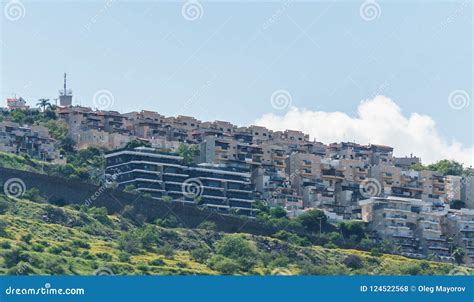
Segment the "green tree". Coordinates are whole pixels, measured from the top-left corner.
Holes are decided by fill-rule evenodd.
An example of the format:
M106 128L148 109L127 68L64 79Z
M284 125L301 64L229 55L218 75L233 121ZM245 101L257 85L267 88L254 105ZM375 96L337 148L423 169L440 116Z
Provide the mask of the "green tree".
M306 230L313 233L317 232L321 232L328 229L327 217L324 213L323 211L317 210L310 210L300 215L297 219Z
M44 113L46 110L46 109L51 107L51 104L49 99L47 99L41 98L43 99L39 99L36 105L37 105L37 107L41 109Z
M454 251L452 253L452 258L453 256L457 264L461 264L463 263L463 259L465 255L465 251L461 248L457 247L459 248L454 249Z
M234 275L238 273L239 271L239 264L235 261L224 256L220 255L215 255L209 259L208 263L210 267L226 275Z
M247 268L247 269L253 265L257 256L257 249L254 243L246 239L243 235L239 234L226 234L217 242L216 246L216 250L217 254L221 255L226 257L237 261L241 264L243 268Z
M130 184L126 186L125 187L123 190L124 192L135 193L136 193L136 186L132 184Z
M435 171L442 173L444 175L454 175L459 176L463 175L464 170L462 164L452 160L448 160L444 159L446 160L441 160L434 164L428 165L427 168L428 170Z
M198 145L197 145L180 144L178 148L178 152L181 157L183 157L183 161L188 164L193 163L198 155L199 155L199 149Z
M285 209L281 207L275 207L270 209L270 215L275 218L287 218L287 213Z

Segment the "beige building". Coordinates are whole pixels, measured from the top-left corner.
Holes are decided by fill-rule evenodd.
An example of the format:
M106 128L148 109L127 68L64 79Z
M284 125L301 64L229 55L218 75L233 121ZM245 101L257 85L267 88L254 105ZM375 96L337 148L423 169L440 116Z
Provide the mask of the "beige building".
M464 262L469 266L474 267L474 210L470 209L463 209L459 210L451 210L448 216L449 231L450 235L454 237L456 245L463 248L465 252Z
M462 198L462 177L458 176L449 176L449 175L445 177L445 185L446 197L448 201L459 200L463 199Z
M0 122L0 152L3 152L11 154L22 155L26 154L36 159L60 164L65 162L62 157L57 146L57 141L49 135L48 129L42 126L23 126L17 123L4 121L5 122Z
M432 212L432 204L424 202L418 199L405 198L401 197L372 197L372 198L358 202L360 203L362 220L369 223L369 230L377 234L380 239L389 241L398 247L400 254L412 257L419 258L423 258L423 247L420 241L420 235L416 233L420 230L418 223L420 219L420 212Z

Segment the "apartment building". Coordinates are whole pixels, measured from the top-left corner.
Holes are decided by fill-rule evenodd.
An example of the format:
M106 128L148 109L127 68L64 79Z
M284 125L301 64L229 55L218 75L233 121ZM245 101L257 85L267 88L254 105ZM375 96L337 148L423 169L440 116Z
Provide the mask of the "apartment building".
M50 162L59 163L65 163L59 151L56 147L57 141L49 135L49 132L47 128L40 126L21 126L20 124L11 122L0 122L0 152L19 155L27 154L33 158Z
M441 173L437 172L429 171L420 171L419 174L422 180L423 184L423 192L422 199L427 201L438 202L446 202L446 197L445 182L444 177Z
M281 173L282 172L278 170L272 165L267 165L263 164L263 165L257 167L252 170L251 175L252 184L256 191L259 195L258 198L264 200L269 200L274 192L279 188L288 187L289 185L286 175Z
M451 210L448 216L448 220L449 232L450 236L454 237L455 245L460 247L464 249L465 253L464 261L468 266L474 267L474 209L462 209L460 210Z
M463 177L461 185L461 198L465 203L466 207L470 209L474 209L474 175L470 175L472 176L467 176Z
M437 260L447 262L453 262L454 260L451 254L452 243L448 241L447 235L448 233L447 219L448 215L448 209L442 209L444 210L428 211L424 211L420 212L418 220L418 227L417 232L422 244L423 254L436 259Z
M293 152L295 153L290 154L288 160L287 172L291 185L298 193L298 194L303 195L304 188L308 186L315 186L318 179L322 179L322 167L323 169L322 160L324 159L319 156L312 154L299 153Z
M116 149L125 147L127 143L136 138L136 137L126 134L111 132L107 132L95 129L89 129L87 130L75 132L69 136L75 141L77 149L83 149L94 146L109 149Z
M156 136L160 136L160 131L164 131L164 124L165 116L161 115L157 112L143 110L139 112L134 112L126 113L123 115L126 119L126 124L125 128L133 135L138 137L147 139L152 138Z
M438 210L431 203L416 199L390 196L388 197L374 197L359 202L362 220L369 223L369 229L376 234L378 238L391 242L398 248L400 253L407 256L417 258L423 258L425 254L423 250L429 250L441 257L446 255L445 250L437 251L430 243L441 236L442 232L441 227L441 221L437 221L435 217L442 217L442 213L434 213ZM424 246L425 241L428 247Z
M388 146L369 144L371 145L361 145L356 143L348 142L342 142L340 143L333 143L328 146L328 157L335 159L352 159L364 161L367 164L375 165L378 164L392 164L393 158L393 148Z
M445 177L445 185L446 197L448 201L459 200L463 199L462 198L462 192L463 178L460 176L449 176L449 175Z
M227 213L236 211L241 214L253 216L256 210L253 208L254 196L249 173L239 172L229 166L206 164L194 165L184 164L183 158L174 153L161 152L151 148L138 147L133 150L123 150L106 154L107 165L106 174L115 175L119 187L123 188L132 184L138 191L147 193L156 199L163 199L166 195L176 201L198 204L217 211Z
M401 168L403 170L409 170L413 165L417 164L421 164L421 159L418 157L412 155L412 154L408 157L409 156L401 157L393 157L393 164L397 167Z

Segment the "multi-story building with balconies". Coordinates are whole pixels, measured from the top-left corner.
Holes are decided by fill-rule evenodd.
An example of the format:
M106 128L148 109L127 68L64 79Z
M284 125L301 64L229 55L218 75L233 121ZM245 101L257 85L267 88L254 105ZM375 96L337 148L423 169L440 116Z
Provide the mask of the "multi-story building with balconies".
M128 185L133 185L138 191L150 194L152 198L161 200L166 196L178 201L199 204L208 208L221 212L237 211L242 214L251 216L255 214L253 193L250 177L250 173L238 172L231 168L225 166L208 164L192 165L184 163L183 158L173 153L164 153L151 148L138 147L132 150L123 150L106 154L107 164L106 173L114 175L120 188L124 188Z
M22 155L26 154L36 159L56 163L65 163L57 147L56 146L58 142L50 136L47 128L40 126L22 126L18 123L8 122L0 122L0 152L3 152L11 154Z
M448 215L449 235L453 237L455 241L454 243L465 250L464 262L470 266L474 268L474 210L470 209L462 209L460 210L451 210Z

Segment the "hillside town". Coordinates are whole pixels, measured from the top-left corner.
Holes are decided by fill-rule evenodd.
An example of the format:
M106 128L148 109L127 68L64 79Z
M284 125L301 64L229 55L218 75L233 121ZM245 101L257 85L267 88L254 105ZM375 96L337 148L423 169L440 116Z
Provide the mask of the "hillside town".
M255 206L255 201L263 201L270 206L285 208L289 217L297 217L309 209L322 209L330 221L357 220L367 222L373 240L386 240L395 244L400 254L415 258L428 258L452 263L451 246L455 245L463 248L467 265L474 265L474 183L471 167L460 173L447 174L427 169L416 155L395 157L393 147L375 144L363 145L353 142L338 142L326 144L310 138L307 134L297 130L274 131L261 126L238 126L226 121L202 121L190 116L167 117L157 112L146 110L124 113L72 105L72 95L65 85L57 105L48 104L48 111L55 115L53 120L67 129L66 138L72 141L76 150L96 147L105 150L106 167L104 174L113 178L119 189L132 188L158 200L170 199L176 201L199 204L216 211L254 217L258 210ZM59 143L46 125L22 123L14 120L12 113L22 111L45 111L45 101L40 109L30 108L24 98L7 98L6 107L0 109L0 152L27 156L38 160L62 165L68 162L57 147ZM190 156L184 156L179 149L187 145ZM131 148L125 148L137 140L144 145Z

